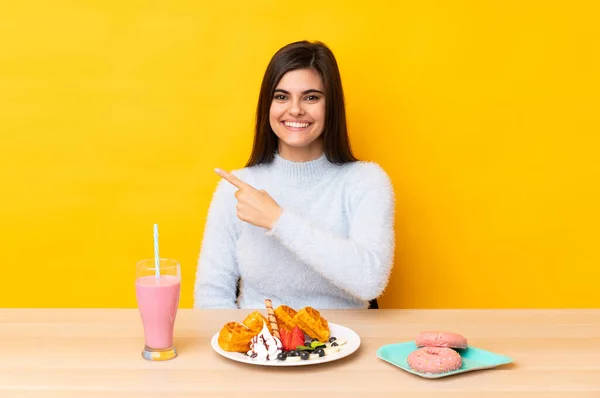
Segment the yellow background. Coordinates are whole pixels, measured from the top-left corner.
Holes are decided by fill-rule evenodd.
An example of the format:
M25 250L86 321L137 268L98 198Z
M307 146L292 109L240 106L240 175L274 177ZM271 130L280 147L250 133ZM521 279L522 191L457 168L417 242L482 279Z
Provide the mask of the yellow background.
M289 42L304 39L325 41L337 56L344 83L353 150L361 159L380 161L395 183L397 199L397 251L393 277L380 305L390 308L505 307L599 307L600 150L600 69L598 11L595 1L457 1L364 2L330 1L171 2L123 1L86 2L29 0L0 5L0 111L1 151L0 240L2 261L0 307L135 307L134 272L136 260L152 256L152 223L159 223L161 255L180 260L184 279L181 306L191 308L196 265L209 201L218 179L212 168L242 168L250 152L255 107L262 74L273 52Z

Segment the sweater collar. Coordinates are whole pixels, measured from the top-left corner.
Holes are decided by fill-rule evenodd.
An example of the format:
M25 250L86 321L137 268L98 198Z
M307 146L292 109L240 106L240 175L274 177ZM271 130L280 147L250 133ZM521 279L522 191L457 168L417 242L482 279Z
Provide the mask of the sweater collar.
M272 164L272 169L277 176L295 185L300 185L311 184L319 181L336 169L336 165L330 162L329 161L324 153L318 158L310 161L300 162L286 160L276 153Z

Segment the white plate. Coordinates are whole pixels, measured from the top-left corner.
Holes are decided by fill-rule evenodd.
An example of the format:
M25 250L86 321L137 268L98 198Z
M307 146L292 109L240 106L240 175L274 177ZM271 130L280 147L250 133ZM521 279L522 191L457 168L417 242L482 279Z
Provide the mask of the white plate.
M331 336L341 340L345 340L346 344L342 345L340 350L334 353L317 358L297 361L279 360L273 360L269 361L250 358L250 357L244 354L235 352L229 352L222 350L218 344L219 331L211 339L212 348L219 354L234 361L263 366L300 366L321 364L341 359L350 355L356 351L359 347L361 342L360 337L352 330L346 327L329 322L330 334Z

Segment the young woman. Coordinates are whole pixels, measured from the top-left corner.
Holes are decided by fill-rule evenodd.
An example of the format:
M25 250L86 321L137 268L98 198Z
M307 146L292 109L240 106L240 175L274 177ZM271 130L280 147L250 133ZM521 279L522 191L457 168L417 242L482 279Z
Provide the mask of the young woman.
M343 91L337 63L332 52L323 43L302 41L290 44L280 49L272 58L265 72L259 96L254 142L251 156L245 168L231 173L218 169L214 170L224 179L217 186L210 207L200 254L195 287L195 308L263 308L265 298L271 298L274 306L284 304L298 309L308 305L318 309L333 308L364 308L385 289L392 268L394 248L394 197L392 183L378 164L358 161L351 152L347 131Z

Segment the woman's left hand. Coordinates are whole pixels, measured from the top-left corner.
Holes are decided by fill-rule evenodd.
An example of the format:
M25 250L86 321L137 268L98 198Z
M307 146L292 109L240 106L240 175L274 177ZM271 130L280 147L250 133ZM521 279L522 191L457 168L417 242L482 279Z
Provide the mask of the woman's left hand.
M258 190L230 173L221 169L215 169L215 172L238 189L235 194L238 203L236 206L238 218L243 221L254 225L268 229L272 229L277 222L283 210L267 192L263 190Z

